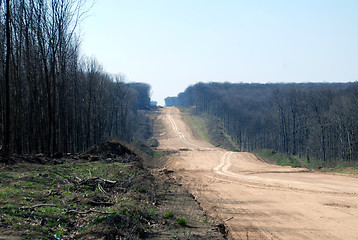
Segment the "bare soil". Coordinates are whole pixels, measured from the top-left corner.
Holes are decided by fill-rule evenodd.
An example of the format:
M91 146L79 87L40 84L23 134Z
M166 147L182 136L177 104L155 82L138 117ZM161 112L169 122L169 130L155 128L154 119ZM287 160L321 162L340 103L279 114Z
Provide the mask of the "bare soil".
M357 239L358 233L358 179L350 176L335 174L328 174L312 171L302 168L295 168L272 165L259 160L252 153L242 152L232 152L213 146L207 142L195 138L190 128L184 120L182 113L175 107L162 109L158 120L165 126L158 135L159 145L158 150L174 152L165 159L158 163L178 183L184 185L208 214L220 221L224 222L229 232L228 239Z

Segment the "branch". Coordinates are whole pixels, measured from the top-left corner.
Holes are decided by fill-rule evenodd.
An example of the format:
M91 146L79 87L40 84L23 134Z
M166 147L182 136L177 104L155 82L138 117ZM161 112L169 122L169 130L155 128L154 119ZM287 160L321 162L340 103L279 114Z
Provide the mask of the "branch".
M226 219L225 218L224 222L228 221L234 218L235 217L230 217Z
M39 204L35 205L26 207L20 207L21 210L30 209L32 209L40 207L54 207L59 208L55 205L51 204Z
M98 189L103 193L108 196L110 196L103 188L100 184L99 182L98 184Z
M67 214L71 213L82 214L88 214L94 212L94 213L107 214L113 214L113 212L104 212L92 209L85 211L79 211L71 209L72 210L68 210L64 213Z

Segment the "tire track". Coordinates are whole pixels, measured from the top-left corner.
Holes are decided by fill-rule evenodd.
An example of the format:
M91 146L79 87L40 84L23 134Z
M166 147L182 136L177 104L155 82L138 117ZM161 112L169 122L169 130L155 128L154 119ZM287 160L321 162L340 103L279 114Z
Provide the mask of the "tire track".
M196 186L193 182L189 182L188 186L191 190L195 191L191 193L196 197L194 198L199 198L197 194L201 194L200 199L205 199L205 202L209 203L215 199L220 201L215 204L210 204L206 205L211 209L212 212L216 212L216 215L220 218L222 218L222 211L221 206L229 203L222 198L217 199L217 195L210 190L207 186L200 185ZM258 223L251 217L251 223L249 227L246 226L246 234L253 234L256 236L255 239L279 239L276 235L265 229L256 227ZM220 150L225 153L220 160L220 164L213 169L215 173L222 175L228 176L230 177L234 173L228 172L231 165L231 156L235 153ZM186 139L183 133L179 130L177 125L171 115L168 112L167 117L171 124L174 131L180 138L182 142L191 146L198 147L198 150L202 149L209 150L213 150L220 151L213 148L208 148L197 145L190 142ZM235 227L231 225L227 226L230 230L231 234L233 238L237 238L244 239L241 233L242 229L236 227L240 224L237 223ZM248 216L248 212L246 209L240 208L242 212L245 212ZM221 211L218 211L219 208ZM253 178L252 176L249 178ZM214 180L217 181L218 179Z
M292 185L307 186L307 185L320 188L328 189L331 191L318 191L321 192L325 192L334 194L334 193L350 195L356 195L358 192L358 187L353 187L345 186L320 183L313 183L294 180L284 179L270 178L268 177L252 176L257 173L244 174L240 174L232 172L229 170L232 165L232 156L235 154L239 154L241 153L229 152L225 152L221 158L219 165L212 169L214 173L241 180L247 180L254 181L262 183L266 182L280 184L284 184L282 187L293 189ZM285 174L294 173L298 173L296 172L277 172L280 173L287 173ZM266 172L259 172L259 174L263 174ZM342 192L343 189L346 192ZM276 185L271 185L274 186Z
M358 183L356 179L343 176L334 176L266 164L259 161L252 155L247 153L230 152L219 148L211 147L193 138L189 129L182 120L179 110L174 108L163 110L162 118L171 136L163 140L163 144L170 149L178 150L178 154L170 158L171 169L174 170L173 177L190 191L208 213L221 219L231 219L226 222L232 239L356 239L358 232L356 228L358 213L357 199L358 193ZM183 143L191 148L191 151L182 152Z
M215 148L211 148L205 147L189 142L184 135L179 129L175 121L171 115L171 112L170 111L167 115L166 114L167 118L170 122L174 131L180 138L182 142L190 146L198 148L200 150L216 150Z

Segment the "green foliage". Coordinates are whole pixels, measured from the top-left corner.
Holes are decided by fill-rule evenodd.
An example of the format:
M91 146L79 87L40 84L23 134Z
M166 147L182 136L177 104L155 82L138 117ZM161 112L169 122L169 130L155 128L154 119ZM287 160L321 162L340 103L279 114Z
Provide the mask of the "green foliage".
M153 153L153 158L160 158L164 156L164 151L158 150L154 150Z
M164 215L164 218L169 219L167 218L172 218L174 216L173 212L170 211L168 212Z
M187 220L185 218L181 217L177 219L177 223L180 225L185 226L187 222Z
M255 153L256 154L263 159L268 161L273 162L281 166L301 167L302 167L302 164L303 160L301 159L291 157L286 154L280 153L273 150L268 149L265 149L261 150L256 150Z
M57 235L60 239L64 234L64 232L60 230L58 231L56 231L56 237Z
M356 162L341 162L336 165L332 171L339 173L345 174L358 175L358 163Z
M219 146L222 148L232 151L239 151L231 139L229 135L225 133L222 122L217 118L207 113L203 113L199 114L195 111L195 108L187 108L181 107L180 110L186 114L184 119L188 122L195 137L209 142L215 146Z
M210 139L208 130L206 127L205 117L203 114L199 116L197 115L187 115L186 114L185 119L189 124L190 125L194 135L196 138L204 140L210 142Z
M107 216L97 216L92 223L93 225L96 224L97 224L103 221L106 217Z
M152 216L156 214L156 209L149 209L148 212L148 214Z
M296 162L293 162L290 158L289 160L285 160L281 161L278 162L278 165L283 166L290 166L296 168L298 168L302 166Z
M302 167L311 169L315 169L319 168L323 171L335 172L345 174L358 174L358 163L354 162L345 162L333 163L335 162L329 164L325 162L312 158L308 162L307 158L296 156L290 156L286 154L280 153L270 149L264 149L260 150L255 150L255 154L265 160L269 162L275 163L281 166Z
M76 218L68 217L72 215L63 214L70 210L87 212L89 208L93 208L87 199L91 200L90 197L95 195L99 196L103 195L98 189L97 185L90 182L87 184L73 184L73 180L77 182L98 177L108 179L114 181L122 181L136 175L136 169L132 167L127 167L126 163L106 163L99 161L92 162L82 161L75 162L67 162L57 165L18 164L13 170L1 172L0 179L2 185L0 188L0 199L2 204L0 208L0 213L2 224L9 226L20 231L26 229L26 234L22 237L30 239L41 236L38 238L47 239L55 236L62 239L64 236L68 236L69 232L74 231L73 227L76 223ZM156 210L152 209L146 210L147 205L134 202L124 194L115 202L113 206L104 207L97 209L100 212L107 213L103 216L95 212L89 213L85 216L87 222L95 224L100 222L101 218L119 214L127 216L140 224L139 220L141 213L146 211L151 215L156 214ZM142 194L146 192L145 188L133 185L128 189L127 193L136 192ZM49 206L37 206L45 203Z

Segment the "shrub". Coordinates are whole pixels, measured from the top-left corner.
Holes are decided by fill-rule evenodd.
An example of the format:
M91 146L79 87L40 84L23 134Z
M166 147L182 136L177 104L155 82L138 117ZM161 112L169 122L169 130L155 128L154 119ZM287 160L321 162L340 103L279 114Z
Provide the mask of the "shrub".
M172 218L174 216L173 212L170 211L164 215L164 218Z
M177 223L180 225L184 225L182 226L186 225L186 219L181 217L177 220Z

